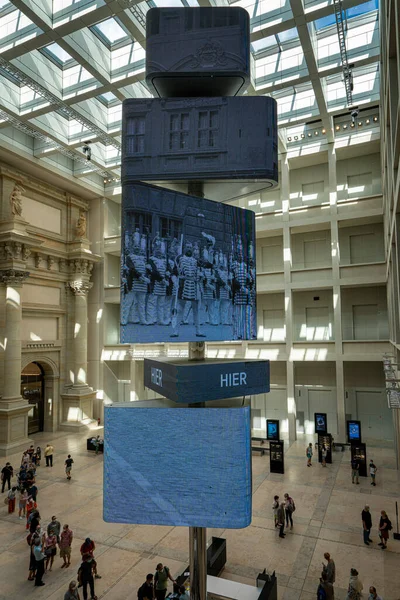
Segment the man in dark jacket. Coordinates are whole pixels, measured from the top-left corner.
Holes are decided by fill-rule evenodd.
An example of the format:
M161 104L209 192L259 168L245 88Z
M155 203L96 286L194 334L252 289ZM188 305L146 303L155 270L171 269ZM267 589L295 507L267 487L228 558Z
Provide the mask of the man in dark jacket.
M373 542L370 538L370 533L372 526L372 518L369 510L369 506L365 505L364 509L362 512L363 534L364 539L364 543L369 546L369 542Z
M152 575L151 573L146 576L146 580L138 590L138 600L153 600L154 596L153 581L153 573Z
M323 599L326 600L334 600L334 589L333 584L327 581L327 575L324 571L321 575L320 582L317 591L317 600Z
M9 462L7 462L5 466L2 470L1 473L2 489L2 493L4 493L6 481L8 484L8 490L12 489L11 488L11 479L13 476L13 468Z

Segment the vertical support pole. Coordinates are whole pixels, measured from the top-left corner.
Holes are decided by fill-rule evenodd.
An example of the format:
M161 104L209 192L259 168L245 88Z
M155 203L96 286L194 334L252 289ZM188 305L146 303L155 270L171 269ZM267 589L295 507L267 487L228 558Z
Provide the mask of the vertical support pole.
M206 600L207 596L207 560L206 556L207 529L202 527L189 527L189 547L190 581L190 594L191 600ZM189 342L188 347L188 356L190 361L200 361L205 359L205 342ZM203 198L204 194L202 182L192 181L188 181L188 193ZM193 408L204 408L205 403L199 403L190 405Z

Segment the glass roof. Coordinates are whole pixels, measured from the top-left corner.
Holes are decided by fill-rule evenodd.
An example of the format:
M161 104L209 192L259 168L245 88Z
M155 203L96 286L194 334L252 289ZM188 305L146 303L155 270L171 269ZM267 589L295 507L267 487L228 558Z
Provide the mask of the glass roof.
M46 159L60 152L79 161L82 154L77 144L83 134L99 147L94 149L90 168L108 179L118 177L120 172L121 120L122 99L152 97L145 83L145 16L150 7L185 6L199 6L199 0L122 0L115 2L100 0L51 0L31 2L19 0L17 9L9 0L0 0L0 115L15 127L50 144ZM243 7L250 15L250 37L252 57L252 79L248 94L272 95L278 101L278 122L280 128L306 127L309 122L318 122L317 130L331 131L331 117L349 113L335 19L333 0L202 0L201 5ZM353 104L365 107L378 105L379 99L379 23L378 0L352 1L347 11L346 48L353 79ZM334 132L329 142L334 142Z

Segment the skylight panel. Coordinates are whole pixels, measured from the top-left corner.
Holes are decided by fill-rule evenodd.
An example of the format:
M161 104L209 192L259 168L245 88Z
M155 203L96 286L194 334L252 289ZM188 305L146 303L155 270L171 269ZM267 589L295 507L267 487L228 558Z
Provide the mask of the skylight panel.
M9 0L0 0L0 10L10 4Z
M276 40L275 36L269 36L256 41L255 41L251 43L251 48L254 53L256 53L276 45Z
M53 43L43 49L50 54L59 62L63 64L64 64L73 59L63 48L56 43Z
M379 0L370 0L368 1L353 7L346 10L346 14L347 18L351 18L363 15L378 9Z
M105 92L105 93L100 95L99 98L105 102L107 105L115 100L117 100L117 97L111 92Z
M290 29L282 32L278 34L277 35L278 38L280 43L285 43L283 42L291 41L299 37L298 36L297 27Z
M114 18L111 18L97 24L92 28L99 33L100 33L101 37L105 39L109 44L113 44L123 39L128 37L125 31L118 23Z

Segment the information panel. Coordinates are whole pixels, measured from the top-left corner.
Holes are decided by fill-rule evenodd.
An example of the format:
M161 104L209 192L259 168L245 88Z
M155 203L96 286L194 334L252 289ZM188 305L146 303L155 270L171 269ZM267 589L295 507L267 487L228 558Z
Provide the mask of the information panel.
M347 421L347 427L348 443L352 444L353 443L357 442L361 442L361 422L357 420L351 420Z
M280 434L279 427L279 420L266 419L268 420L266 422L267 440L279 441Z
M244 528L250 524L252 503L250 429L250 407L232 408L204 408L197 410L190 408L136 408L130 403L105 407L104 496L103 518L107 522L226 528Z
M275 473L284 474L284 441L270 441L270 472Z
M327 433L327 413L315 413L314 415L315 427L315 433L318 434L323 434Z

